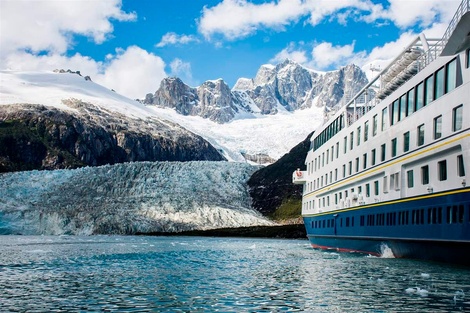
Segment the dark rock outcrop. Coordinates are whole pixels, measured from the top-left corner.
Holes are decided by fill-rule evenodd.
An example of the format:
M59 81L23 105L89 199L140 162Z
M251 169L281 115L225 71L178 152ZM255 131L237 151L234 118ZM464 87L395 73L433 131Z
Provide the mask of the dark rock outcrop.
M82 166L94 166L136 161L176 161L209 160L219 161L224 159L216 149L201 137L190 132L175 124L154 119L141 120L114 113L107 112L88 103L84 103L77 100L67 100L66 105L73 107L77 111L65 111L40 105L17 105L2 106L0 113L0 172L40 169L76 168Z
M230 89L226 83L221 79L214 81L207 81L197 88L192 88L185 84L178 78L163 78L159 88L154 95L148 94L143 102L145 104L149 104L173 108L179 113L183 115L200 116L220 123L224 123L230 121L238 110L237 104L239 100L232 94Z
M293 212L278 214L278 218L283 218L282 214L287 214L286 218L292 218L300 216L301 208L302 186L292 184L292 174L295 170L303 165L310 146L310 139L313 133L303 141L293 148L286 154L276 162L255 172L248 181L249 191L252 201L252 207L258 211L266 215L273 215L283 204L294 203Z

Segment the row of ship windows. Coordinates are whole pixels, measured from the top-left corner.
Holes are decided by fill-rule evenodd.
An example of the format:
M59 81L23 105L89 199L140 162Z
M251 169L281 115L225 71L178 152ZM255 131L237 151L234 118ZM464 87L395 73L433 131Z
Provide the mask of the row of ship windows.
M358 195L356 196L354 188L340 192L334 194L334 204L337 205L343 203L343 205L350 206L350 203L344 203L344 201L352 201L348 197L350 194L352 199L357 200L361 205L362 200L363 186L358 186L357 191ZM382 178L382 193L385 194L389 192L389 190L400 190L400 173L398 172ZM446 159L437 162L437 179L440 181L446 181L449 177L447 161ZM430 182L430 170L429 165L424 165L419 168L420 176L420 181L422 185L428 185ZM465 177L465 171L463 155L457 155L457 166L456 171L449 174L456 177ZM415 187L415 169L411 169L406 172L406 187L410 189ZM321 208L330 206L330 196L326 196L318 199L318 207ZM375 180L373 183L373 188L374 196L380 196L380 191L379 180ZM371 183L366 183L364 191L366 197L371 197ZM307 210L315 209L315 200L306 202Z
M386 226L409 225L418 225L451 224L457 224L470 223L470 204L465 218L465 206L461 204L459 205L454 205L444 208L440 206L436 207L423 208L410 210L404 210L395 212L361 215L359 218L359 226ZM335 220L339 219L337 227L355 227L355 222L354 217L342 217L340 218L331 218L312 221L310 226L313 228L331 228L335 227Z
M381 131L386 130L388 125L393 125L432 102L440 97L456 88L461 83L457 78L457 59L454 59L441 68L394 101L390 105L383 108L381 119ZM315 150L324 144L337 133L344 128L345 120L342 115L337 118L314 139L311 147ZM368 141L369 131L369 121L365 121L364 125L364 134L361 135L361 125L357 129L357 141L356 146L361 145L361 136L363 136L363 142ZM372 117L372 136L376 136L378 128L378 116L377 114ZM354 146L354 132L350 132L350 151ZM344 153L346 153L348 144L346 136L344 139ZM336 143L336 158L339 158L339 143ZM331 150L331 160L333 160L334 148L332 145ZM390 111L390 118L388 113ZM326 160L328 161L328 155Z
M364 170L369 166L368 161L368 155L366 152L362 157L362 165L358 156L355 160L354 169L353 166L353 161L349 161L348 165L343 164L342 169L342 178L344 178L348 175L352 175L359 172L361 169ZM452 109L452 131L455 132L462 129L463 121L463 106L462 104ZM329 183L333 183L333 170L329 174L325 174L325 180L322 176L308 184L309 192L323 187ZM307 164L309 173L313 173L313 171L318 169L328 163L329 155L329 148L326 152L326 158L324 153ZM442 138L442 127L443 119L441 114L433 119L433 139L436 140ZM425 124L420 124L416 130L416 146L418 147L425 144ZM403 153L410 151L410 131L406 131L403 135L402 139L403 143L402 148ZM391 139L390 146L390 157L393 158L397 156L398 152L398 137ZM387 152L387 144L385 143L380 146L380 162L386 161ZM377 149L372 149L370 152L370 166L375 166L377 163ZM338 169L335 169L334 181L338 181ZM334 147L331 147L332 155L333 157ZM338 142L336 151L340 150ZM345 137L345 148L346 146L347 137ZM360 134L360 126L357 133ZM351 133L351 138L353 138L353 133ZM351 149L353 147L351 143Z

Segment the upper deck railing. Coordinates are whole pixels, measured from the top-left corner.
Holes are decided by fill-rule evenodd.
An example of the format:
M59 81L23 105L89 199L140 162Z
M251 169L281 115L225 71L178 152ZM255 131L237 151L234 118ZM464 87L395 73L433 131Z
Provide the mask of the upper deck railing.
M434 44L430 45L424 34L417 36L413 42L404 49L402 53L398 56L373 79L365 86L340 109L343 118L340 129L334 125L330 125L324 127L323 131L318 133L314 138L317 142L316 146L319 147L331 137L331 126L337 131L352 124L364 115L383 99L394 91L422 70L433 61L440 56L444 48L452 35L463 15L470 11L470 0L462 0L459 6L443 36L440 40L432 40ZM330 117L339 115L331 111L326 118L324 123L336 123L337 118L330 119ZM402 62L404 59L408 59L408 61ZM380 79L380 87L377 86Z
M392 86L389 91L391 93L408 80L422 70L439 56L448 42L452 34L463 15L470 10L470 0L463 0L460 4L442 38L433 44L429 45L424 35L419 36L396 58L369 83L364 87L353 97L349 100L343 108L347 116L347 126L353 123L377 104L381 100L376 96L387 87L382 81L379 92L372 89L379 79L383 80L384 76L389 75L389 71L393 70L393 66L408 52L418 46L422 52L415 62L411 62L404 70L409 71L412 75L405 76L400 82L392 81ZM422 51L423 47L426 51Z
M419 67L418 71L422 69L438 57L439 57L442 52L444 48L447 44L452 34L456 28L463 15L470 11L470 0L463 0L460 4L449 25L440 41L439 41L434 45L429 48L419 59Z

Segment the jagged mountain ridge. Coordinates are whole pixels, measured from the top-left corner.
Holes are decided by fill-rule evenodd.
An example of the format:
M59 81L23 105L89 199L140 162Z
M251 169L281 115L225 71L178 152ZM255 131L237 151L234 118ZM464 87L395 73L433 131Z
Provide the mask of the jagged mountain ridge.
M231 91L222 79L204 82L200 87L190 87L182 82L179 78L172 77L163 79L159 88L154 94L148 94L143 102L148 105L154 105L173 108L182 115L200 116L219 123L225 123L231 121L240 113L248 114L259 113L264 115L277 113L281 110L293 111L308 108L313 106L330 108L343 105L359 90L367 83L366 74L357 66L353 64L332 72L320 73L310 70L291 60L287 60L277 65L262 65L254 79L240 78Z

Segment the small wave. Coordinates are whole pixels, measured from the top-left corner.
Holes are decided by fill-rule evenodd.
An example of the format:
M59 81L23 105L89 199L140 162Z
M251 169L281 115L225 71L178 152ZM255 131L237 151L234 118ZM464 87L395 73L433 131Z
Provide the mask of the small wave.
M44 250L40 249L37 249L33 250L25 251L28 253L38 254L43 253L50 253L53 251L51 250Z
M384 243L382 243L380 247L381 252L380 253L380 257L383 258L395 258L395 257L390 247L388 247L388 245Z

